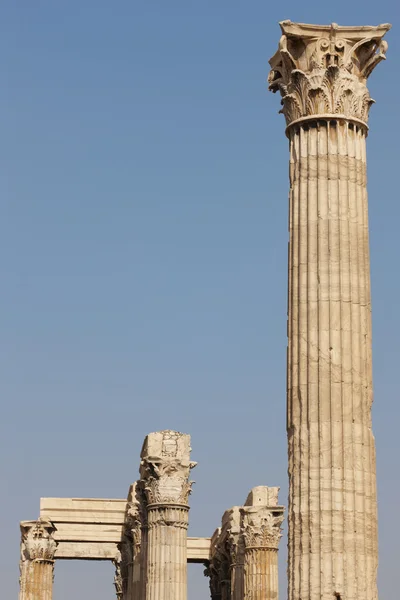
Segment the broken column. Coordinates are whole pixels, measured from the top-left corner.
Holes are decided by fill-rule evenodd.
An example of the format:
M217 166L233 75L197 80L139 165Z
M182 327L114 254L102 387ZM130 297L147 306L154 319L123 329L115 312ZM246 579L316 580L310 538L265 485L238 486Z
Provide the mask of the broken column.
M381 39L391 26L353 27L307 25L284 21L278 50L271 60L270 89L281 93L290 149L289 245L287 422L289 460L288 567L289 600L377 600L376 576L378 563L375 446L371 425L372 383L370 273L366 176L366 145L368 113L372 102L365 83L375 66L385 58L387 43Z
M52 600L54 564L54 557L57 546L54 536L55 528L51 522L45 519L40 519L36 521L23 521L21 524L21 532L22 536L21 543L20 580L20 589L19 600Z
M150 434L146 438L142 449L140 474L147 501L147 522L148 532L147 547L146 600L187 600L187 534L189 509L188 500L192 484L189 480L190 470L197 464L190 461L190 436L184 434L168 430Z

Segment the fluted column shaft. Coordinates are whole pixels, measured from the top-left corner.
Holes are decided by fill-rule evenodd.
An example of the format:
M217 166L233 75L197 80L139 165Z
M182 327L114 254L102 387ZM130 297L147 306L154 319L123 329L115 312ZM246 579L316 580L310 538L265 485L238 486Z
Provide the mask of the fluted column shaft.
M270 549L261 547L255 547L253 548L246 548L244 571L245 575L244 582L244 600L278 600L278 551L274 549Z
M148 510L148 545L147 568L147 593L146 600L187 600L187 539L188 517L189 510L187 506L177 505L149 505Z
M21 569L20 593L19 598L21 600L52 600L53 584L53 579L54 561L50 560L36 559L26 561Z
M290 127L290 155L288 358L287 423L289 450L289 600L331 600L334 594L345 600L376 600L377 537L375 449L371 426L372 382L370 297L365 128L345 120L322 120Z
M230 585L231 589L231 600L243 600L244 596L244 569L243 556L238 560L231 565L231 581Z

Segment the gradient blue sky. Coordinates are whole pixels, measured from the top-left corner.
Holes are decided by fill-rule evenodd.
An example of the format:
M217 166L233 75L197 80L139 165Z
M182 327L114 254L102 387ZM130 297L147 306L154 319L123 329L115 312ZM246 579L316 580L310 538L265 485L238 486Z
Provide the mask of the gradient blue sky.
M40 496L123 497L137 475L141 442L148 431L171 428L191 433L196 484L191 501L191 535L211 535L226 508L243 502L249 489L256 485L281 485L281 501L286 504L285 364L286 330L288 150L278 98L267 92L268 59L275 52L280 35L278 20L362 25L392 21L387 62L380 65L370 79L370 90L377 103L372 109L368 143L374 340L374 428L377 442L380 530L380 591L382 600L397 600L400 527L398 513L400 500L399 369L400 358L399 265L399 118L400 10L395 0L376 2L280 2L221 0L117 0L3 0L0 10L0 57L3 82L0 98L1 140L1 212L0 379L2 406L0 430L1 531L0 558L1 598L16 598L18 588L19 520L37 518ZM112 568L109 564L57 563L54 600L112 599ZM190 568L189 600L207 598L207 583L199 566ZM280 552L281 598L285 598L285 543Z

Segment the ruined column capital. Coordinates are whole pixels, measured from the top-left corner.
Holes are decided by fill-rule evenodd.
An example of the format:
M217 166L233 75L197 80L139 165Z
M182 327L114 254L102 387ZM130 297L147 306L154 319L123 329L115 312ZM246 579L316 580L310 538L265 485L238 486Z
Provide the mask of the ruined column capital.
M244 544L246 549L253 548L263 548L277 550L282 536L281 528L284 518L284 508L277 506L272 507L260 506L247 506L241 508L242 520L242 527Z
M134 547L135 553L139 552L142 540L142 531L143 527L147 526L147 515L143 505L144 503L144 490L141 482L136 482L130 486L128 494L125 521L125 530L126 534L132 541Z
M270 91L280 91L282 98L282 110L288 126L301 121L319 118L343 118L367 126L369 110L373 102L366 86L367 79L375 67L386 58L387 42L382 39L391 26L387 23L376 27L343 27L334 23L326 26L295 23L284 21L280 23L282 34L278 50L269 62L271 67L268 79Z
M40 518L36 521L23 521L20 525L22 535L21 560L39 560L53 562L55 553L58 544L54 538L55 527L51 521Z
M189 479L190 471L197 463L190 461L190 435L168 430L164 431L150 434L146 437L142 450L140 471L141 479L145 492L148 505L188 505L188 499L191 492L192 483Z

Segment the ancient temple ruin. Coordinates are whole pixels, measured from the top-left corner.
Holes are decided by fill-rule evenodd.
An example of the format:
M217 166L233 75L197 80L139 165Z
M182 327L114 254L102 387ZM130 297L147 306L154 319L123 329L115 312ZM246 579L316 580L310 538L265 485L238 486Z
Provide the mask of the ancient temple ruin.
M243 506L235 506L225 512L220 525L208 538L188 538L189 496L191 490L190 471L197 464L190 460L190 435L168 430L149 434L144 441L140 465L140 479L131 485L126 499L41 498L39 520L22 522L20 600L51 600L55 561L64 559L99 560L113 561L115 568L115 591L118 600L187 600L187 562L205 564L205 574L209 577L211 598L221 600L251 598L272 600L278 597L278 564L277 555L284 510L278 503L278 488L256 487L249 494Z
M289 471L288 540L288 600L378 600L376 582L378 561L375 447L371 424L372 386L370 277L366 159L369 109L373 102L366 86L368 76L385 57L387 45L383 38L391 26L351 27L306 25L283 21L278 50L270 61L269 89L280 92L290 152L287 419ZM187 562L203 563L210 582L210 595L213 600L278 600L278 548L284 511L278 502L278 488L255 487L242 506L225 511L220 526L204 538L187 538L191 468L189 435L170 431L148 434L141 453L140 478L131 486L126 500L42 498L38 521L22 521L20 600L52 600L54 561L71 558L112 561L115 566L115 590L119 600L187 600Z

